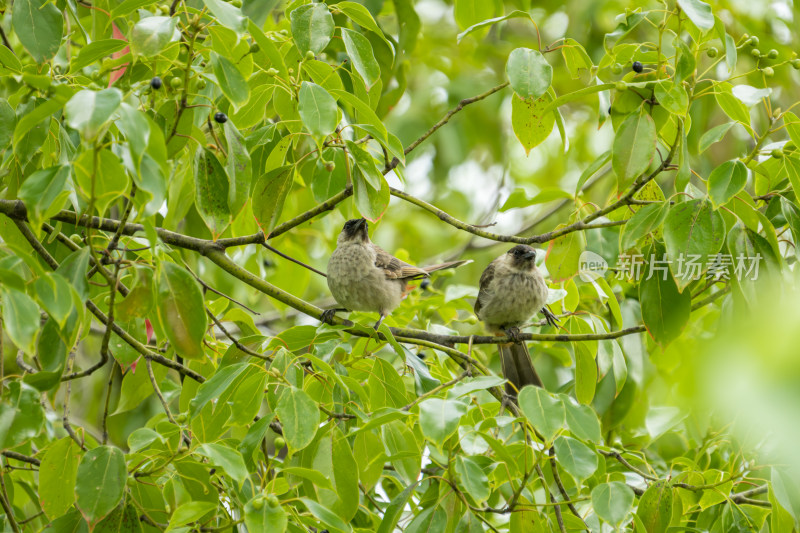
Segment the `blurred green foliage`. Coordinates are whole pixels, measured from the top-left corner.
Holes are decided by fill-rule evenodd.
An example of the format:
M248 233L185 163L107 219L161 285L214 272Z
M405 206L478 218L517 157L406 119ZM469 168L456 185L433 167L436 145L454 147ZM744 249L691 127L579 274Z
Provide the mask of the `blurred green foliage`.
M1 9L0 84L0 294L3 330L0 376L0 498L4 529L15 531L484 531L797 531L800 518L798 370L796 244L800 238L800 70L797 3L681 0L667 2L443 0L292 1L16 0ZM466 339L484 332L471 310L481 272L511 241L538 245L561 327L535 325L528 344L547 389L524 388L516 405L504 397L495 345ZM465 257L474 263L438 274L407 297L375 338L368 314L350 313L351 324L322 325L321 309L334 306L323 277L283 256L323 271L345 219L370 218L373 241L413 265ZM722 257L759 257L759 277L719 274ZM656 276L627 277L622 264L638 253ZM701 258L696 277L679 268L687 255ZM589 273L588 260L611 269Z

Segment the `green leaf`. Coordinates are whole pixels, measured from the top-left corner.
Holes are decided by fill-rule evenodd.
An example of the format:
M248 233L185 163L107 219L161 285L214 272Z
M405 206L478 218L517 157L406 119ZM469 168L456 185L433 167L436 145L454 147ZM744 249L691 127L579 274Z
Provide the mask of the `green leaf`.
M445 532L448 524L448 513L441 505L437 505L424 510L415 516L414 518L404 531L406 533L418 533L441 532Z
M128 437L127 442L131 453L136 452L145 448L157 440L163 442L164 438L156 431L146 427L140 427L131 433Z
M796 147L800 147L800 119L793 113L789 112L785 112L783 118L785 127L788 134L790 138Z
M210 55L212 68L223 93L228 99L236 111L247 103L250 97L250 90L247 81L238 68L229 59L211 51Z
M229 3L224 2L220 0L203 0L204 4L214 16L217 22L241 35L246 29L247 22L240 9Z
M368 39L358 32L344 28L342 28L341 32L347 53L356 70L362 77L368 88L372 86L380 77L381 72L380 67L375 58L372 47Z
M75 73L87 66L128 46L127 42L121 39L102 39L90 43L81 49L70 65L70 73Z
M561 49L564 60L572 78L576 79L580 77L581 71L589 71L593 68L593 63L585 48L578 42L571 38L566 38Z
M649 249L649 253L645 254L650 267L645 275L644 271L639 284L639 300L641 304L641 312L643 321L648 331L659 344L667 344L679 336L689 319L691 311L691 295L688 291L680 292L675 280L666 269L664 250L662 246L658 245ZM660 270L656 268L656 263L650 261L658 261Z
M508 20L512 18L527 18L532 21L530 14L524 11L519 10L515 10L508 14L503 16L483 20L470 26L457 35L457 44L460 44L464 37L476 31L502 21Z
M754 106L764 99L769 97L772 91L772 88L758 88L747 85L737 85L732 88L732 95L743 103L745 106L750 107Z
M76 290L81 299L85 302L89 295L88 283L86 277L91 251L87 246L71 253L62 261L56 272L66 278Z
M579 271L580 265L580 256L586 247L586 236L581 232L572 232L566 234L551 241L546 256L545 263L553 281L558 282L572 278Z
M18 193L18 197L25 203L32 230L39 235L42 223L58 212L62 207L69 192L66 188L67 180L70 174L70 166L62 165L39 170L28 176L23 183Z
M136 507L130 504L120 504L105 518L101 521L93 531L93 533L142 533L142 527L140 519L140 515Z
M225 166L229 179L228 206L233 216L239 213L243 208L249 196L252 177L252 164L249 152L245 144L245 139L230 119L223 126L228 148L228 152Z
M542 112L553 99L548 93L532 101L522 99L515 94L512 98L512 127L517 138L528 155L531 149L540 144L549 136L555 123L555 113L549 112L542 117Z
M670 113L681 116L685 116L688 110L688 106L689 102L687 93L681 84L668 81L663 81L655 85L654 93L659 104Z
M315 3L301 6L293 10L290 15L291 23L291 30L294 41L301 54L311 51L316 55L320 53L328 44L333 36L335 27L333 18L328 9L327 5L323 3Z
M442 449L445 441L456 431L462 416L466 413L466 405L459 401L436 398L431 398L424 401L419 404L419 418L420 428L425 436Z
M117 88L110 88L99 91L83 90L77 93L66 103L64 111L69 126L79 131L82 137L87 140L91 140L95 138L102 128L111 118L120 105L122 98L122 94Z
M171 531L183 526L199 520L204 516L216 510L217 506L217 502L201 501L190 501L179 506L173 513L170 519L167 531Z
M782 213L787 222L787 224L791 231L793 236L794 242L800 242L800 208L795 204L784 197L781 197L781 207ZM794 247L796 257L800 258L800 247Z
M338 516L329 509L321 504L306 497L299 498L302 502L314 516L324 524L337 531L348 533L352 531L350 525L341 520Z
M569 429L573 435L582 440L597 443L602 440L600 422L595 412L590 406L584 405L577 405L567 398L562 398L565 409L565 419Z
M375 222L381 218L388 207L390 196L390 189L385 179L381 175L379 188L374 188L365 177L365 174L359 166L357 171L353 173L354 196L356 208L363 217L372 222Z
M0 292L0 299L2 297L3 323L8 334L14 344L21 350L31 356L35 355L36 338L40 328L40 311L38 305L27 294L11 288L2 288Z
M720 141L730 129L730 128L736 124L735 122L728 122L712 128L703 134L700 139L698 145L698 153L701 154L709 148L713 144Z
M539 51L526 48L517 48L510 53L506 66L506 71L511 87L518 96L523 99L537 99L546 93L552 82L552 67Z
M74 304L72 294L72 289L66 279L59 274L51 273L46 273L34 281L32 286L37 299L48 314L63 328L69 316L73 310Z
M665 533L670 524L672 513L674 490L667 482L661 481L657 481L650 486L640 498L637 510L637 515L640 518L648 533Z
M381 358L375 358L369 376L368 382L370 398L370 405L373 411L383 407L392 407L399 408L404 406L409 402L404 384L397 371L390 363Z
M75 501L75 488L78 466L81 456L81 450L71 437L64 437L48 447L39 467L39 501L47 517L52 520L65 514L73 505Z
M647 170L655 153L656 145L656 128L653 119L647 114L640 110L632 113L623 121L616 133L612 151L612 167L618 178L618 188L621 190L625 188L637 177Z
M96 157L93 150L83 151L74 164L74 181L80 189L83 196L88 200L94 192L95 207L101 216L105 214L113 203L118 200L130 188L130 181L128 174L118 158L111 150L105 148L98 151Z
M21 63L12 50L6 47L0 47L0 65L1 65L17 74L21 73L22 69ZM8 105L7 103L4 105Z
M576 364L575 390L578 401L583 404L589 404L594 397L598 377L597 365L592 353L591 354L584 344L575 342L576 346L575 354Z
M36 63L42 63L54 56L60 47L63 34L64 19L61 12L56 5L45 0L20 0L14 2L12 13L12 25L17 38L31 55Z
M465 494L472 498L475 503L479 504L487 500L491 493L488 477L476 460L462 455L458 455L455 460L454 469L456 476L456 481L458 485Z
M499 211L504 212L514 208L527 207L538 204L550 202L556 200L567 199L571 199L572 195L566 191L559 189L544 189L531 198L525 189L521 188L516 188L500 208Z
M701 276L707 269L709 261L718 253L722 246L725 236L725 225L721 214L713 209L708 201L699 199L678 204L672 207L664 222L664 239L668 256L672 262L670 266L681 292L696 276ZM688 268L690 263L699 263L699 268ZM679 266L687 267L679 273ZM682 256L683 264L678 263Z
M559 398L553 396L543 389L535 386L528 386L523 388L519 395L519 404L523 413L531 423L543 436L547 442L551 441L558 431L564 427L565 421L565 409L563 401Z
M200 359L204 357L202 346L203 337L205 333L207 321L203 297L199 284L189 272L174 263L165 261L161 263L157 289L157 312L159 320L170 343L177 353L188 359Z
M123 453L117 448L103 445L88 451L83 457L78 465L75 492L77 505L84 517L90 525L98 522L115 508L122 499L127 478L127 473Z
M155 16L140 19L133 27L130 38L131 48L134 53L147 57L153 57L160 53L163 48L172 40L176 32L177 16L176 18L165 16Z
M633 491L625 484L621 482L615 481L613 482L600 484L593 488L591 492L591 497L592 505L595 511L600 518L613 525L619 524L625 518L632 507L634 496Z
M316 433L319 420L319 409L316 402L304 391L295 387L287 387L281 395L276 408L276 412L281 422L284 436L289 447L294 451L303 449L311 443Z
M276 168L261 176L256 183L253 192L252 199L253 213L256 221L267 238L279 221L285 201L292 187L294 171L294 166L287 165Z
M669 202L655 203L643 206L628 220L620 234L620 251L626 251L634 247L641 238L653 232L658 230L665 219L669 211Z
M731 86L728 82L717 85L714 95L717 103L728 116L733 120L743 124L749 129L751 120L748 108L738 99L733 95Z
M419 482L417 481L410 484L392 500L383 513L383 517L376 533L391 533L394 531L398 521L411 496L416 488Z
M711 200L715 207L726 204L738 193L745 187L747 179L747 169L745 164L738 160L728 161L713 170L708 179L708 192Z
M484 21L496 15L496 2L484 0L455 0L454 15L459 28L463 29L468 28L482 21Z
M694 24L701 30L708 30L714 27L714 17L710 5L700 0L678 0L678 4L683 11Z
M390 44L378 26L369 10L362 5L352 1L344 1L336 3L336 8L343 13L355 23L379 36L385 43Z
M591 449L576 439L564 436L559 436L554 442L555 453L558 460L558 464L577 480L581 482L591 476L597 470L598 464L598 458L596 453Z
M277 533L285 533L288 522L286 513L281 506L273 507L266 503L261 495L256 495L244 506L244 520L248 531L267 531Z
M44 424L45 418L41 396L38 390L18 381L11 381L8 386L10 392L7 399L0 403L0 448L5 449L14 447L37 436Z
M199 446L197 450L199 454L208 458L211 463L221 468L233 479L238 482L240 487L248 477L248 472L242 456L240 452L227 446L221 444L211 443L207 443Z
M299 113L304 125L313 135L320 136L324 136L333 132L338 122L338 110L335 99L322 87L311 82L303 81L299 93Z
M199 148L196 153L195 158L195 205L199 214L212 234L213 239L217 239L225 230L233 219L229 206L229 177L218 159L210 150Z
M199 386L195 395L191 400L189 406L189 412L190 418L197 416L203 408L211 401L219 398L251 365L247 363L237 363L219 368L216 373Z

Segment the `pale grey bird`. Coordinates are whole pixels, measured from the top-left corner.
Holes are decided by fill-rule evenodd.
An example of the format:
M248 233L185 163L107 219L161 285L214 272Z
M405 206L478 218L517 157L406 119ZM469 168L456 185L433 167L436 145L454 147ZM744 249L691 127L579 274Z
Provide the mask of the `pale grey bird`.
M542 382L535 370L525 343L519 340L519 327L538 312L542 312L549 324L554 325L558 322L555 316L546 306L548 294L548 289L543 277L535 265L536 251L532 247L521 244L514 247L490 263L484 271L480 279L479 293L474 306L475 313L486 325L488 330L498 336L507 335L514 342L498 345L503 374L509 383L506 388L507 392L514 397L525 385L534 385L542 387Z
M337 246L329 260L327 270L327 282L332 295L343 310L377 312L380 316L374 327L377 330L384 318L400 304L408 289L409 281L426 277L434 271L455 267L471 262L471 260L455 261L419 268L399 260L370 241L366 218L347 220L337 240ZM330 322L335 309L326 311L322 318L325 322Z

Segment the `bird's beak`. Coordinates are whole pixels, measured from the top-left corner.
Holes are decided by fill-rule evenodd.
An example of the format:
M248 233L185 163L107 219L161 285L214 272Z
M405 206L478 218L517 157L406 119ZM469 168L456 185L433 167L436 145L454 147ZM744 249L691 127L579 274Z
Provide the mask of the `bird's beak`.
M358 224L357 228L359 229L366 228L367 226L367 221L366 219L362 217L362 218L358 220Z
M527 251L523 256L524 259L534 259L535 261L536 253L535 251Z

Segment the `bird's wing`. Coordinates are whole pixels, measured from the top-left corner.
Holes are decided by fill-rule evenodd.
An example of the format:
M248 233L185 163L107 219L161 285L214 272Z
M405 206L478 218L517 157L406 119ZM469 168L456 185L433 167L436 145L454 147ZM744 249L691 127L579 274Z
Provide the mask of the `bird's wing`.
M478 314L482 306L482 301L489 297L489 287L495 275L495 261L492 261L482 273L479 283L479 293L474 306L475 313Z
M405 279L423 277L428 275L426 271L417 267L413 266L398 259L376 245L373 244L376 255L375 266L383 270L386 279Z

